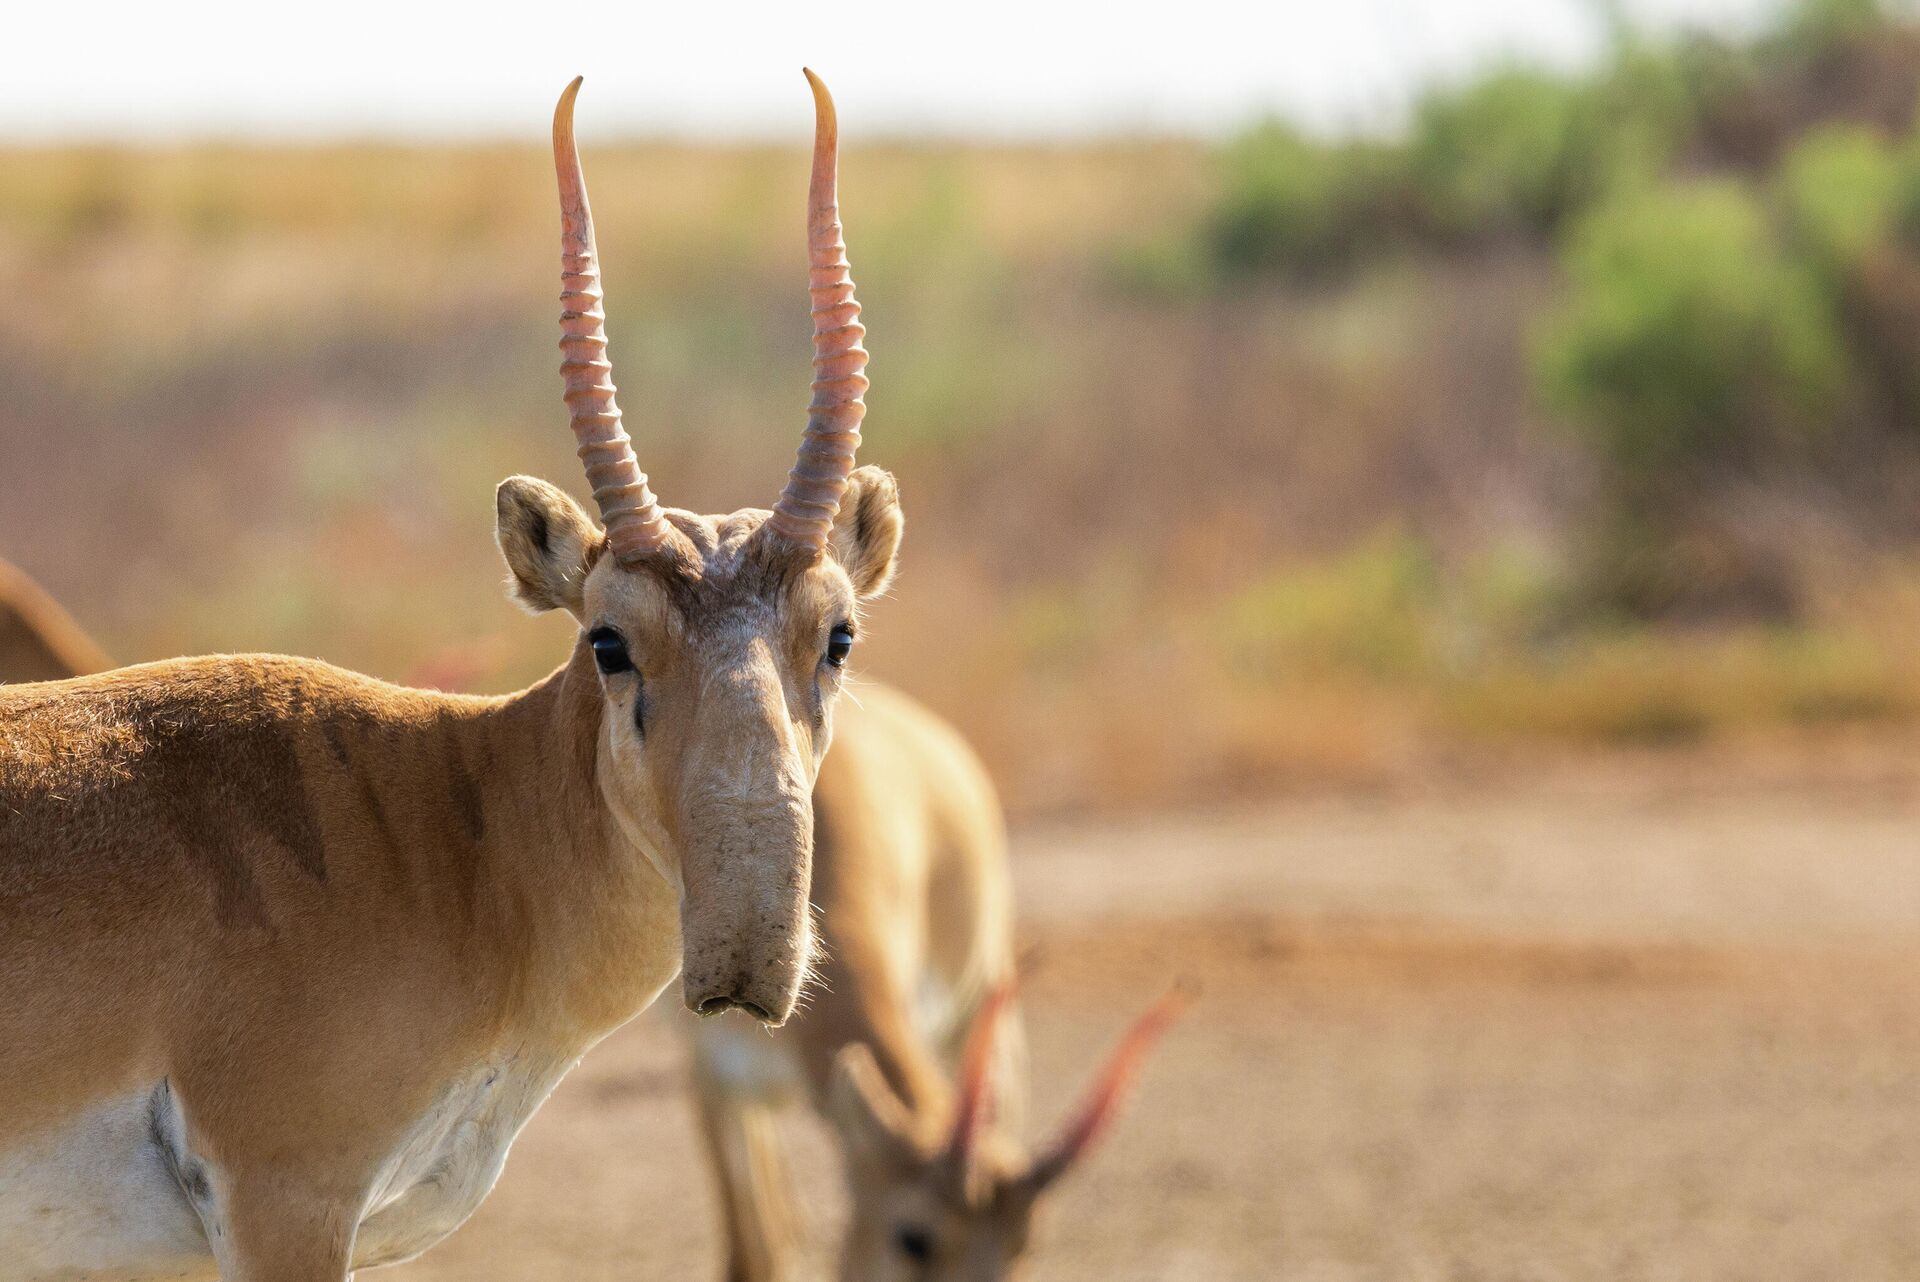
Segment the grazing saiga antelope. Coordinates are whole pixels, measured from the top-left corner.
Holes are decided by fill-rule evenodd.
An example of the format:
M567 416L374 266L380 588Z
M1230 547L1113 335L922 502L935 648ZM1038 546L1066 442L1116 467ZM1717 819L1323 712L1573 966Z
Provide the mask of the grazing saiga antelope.
M49 681L101 671L113 666L110 660L65 611L33 581L15 567L0 560L0 682L30 682Z
M498 699L409 691L312 661L266 656L189 658L0 693L0 1279L222 1277L228 1282L341 1282L351 1270L413 1257L456 1227L491 1189L515 1134L580 1056L682 974L686 1005L781 1023L793 1009L810 963L811 798L863 600L888 579L903 526L891 477L854 466L867 362L836 211L836 119L827 92L810 74L818 112L808 232L816 379L798 461L775 508L706 517L657 505L623 428L608 364L592 223L572 133L576 80L559 100L553 132L562 208L564 396L604 529L555 486L516 476L497 489L497 537L522 604L574 614L582 632L567 662L535 687Z
M732 1017L695 1024L694 1078L701 1122L725 1217L728 1279L758 1282L796 1277L801 1239L777 1127L778 1108L800 1095L827 1117L840 1143L851 1197L851 1219L839 1254L845 1282L988 1282L1009 1276L1026 1246L1036 1201L1088 1148L1110 1118L1153 1041L1173 1017L1182 998L1173 993L1134 1025L1067 1124L1036 1155L1027 1154L1012 1136L1023 1108L1024 1052L1013 996L1012 898L1003 825L995 793L978 759L950 726L901 694L865 685L839 718L835 748L816 781L814 893L824 939L819 983L794 1021L772 1036Z

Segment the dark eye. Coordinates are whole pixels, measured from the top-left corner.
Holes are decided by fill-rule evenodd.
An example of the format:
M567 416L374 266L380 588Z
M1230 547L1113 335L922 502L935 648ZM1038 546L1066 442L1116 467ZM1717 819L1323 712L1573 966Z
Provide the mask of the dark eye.
M610 628L595 628L588 637L599 670L607 675L630 671L634 666L628 654L625 641L618 632Z
M825 657L828 664L837 668L843 666L849 656L854 643L854 635L851 627L845 623L834 627L830 635Z
M916 1262L926 1262L933 1256L933 1237L926 1228L916 1225L902 1225L895 1230L895 1244L900 1253Z

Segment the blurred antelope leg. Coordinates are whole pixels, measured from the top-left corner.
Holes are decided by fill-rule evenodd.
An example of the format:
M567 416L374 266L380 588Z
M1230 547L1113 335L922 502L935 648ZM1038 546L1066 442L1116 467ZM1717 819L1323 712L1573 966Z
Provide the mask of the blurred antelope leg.
M785 1282L798 1276L803 1239L792 1201L792 1182L773 1104L735 1092L703 1065L696 1065L694 1076L703 1139L708 1148L726 1227L727 1257L724 1276L730 1282Z

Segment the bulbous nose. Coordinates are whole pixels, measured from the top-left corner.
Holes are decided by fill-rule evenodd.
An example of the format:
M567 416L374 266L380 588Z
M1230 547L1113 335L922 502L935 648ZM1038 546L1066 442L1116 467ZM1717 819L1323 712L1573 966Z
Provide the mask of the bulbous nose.
M738 1007L768 1025L781 1025L793 1012L807 977L814 944L808 905L811 876L811 814L802 804L759 811L759 822L725 840L699 843L683 853L685 892L681 906L684 1000L690 1009L705 1016Z
M764 640L759 639L712 679L702 693L700 715L711 731L690 747L679 791L682 877L683 994L688 1007L703 1016L737 1008L777 1027L791 1015L808 972L813 943L809 910L813 822L807 761L789 718L778 674Z

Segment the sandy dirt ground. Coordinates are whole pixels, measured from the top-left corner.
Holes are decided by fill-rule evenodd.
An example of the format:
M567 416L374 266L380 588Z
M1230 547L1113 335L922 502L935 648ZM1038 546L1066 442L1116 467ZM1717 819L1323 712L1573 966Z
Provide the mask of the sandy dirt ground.
M1390 795L1322 798L1212 814L1033 828L1016 841L1025 935L1046 948L1028 999L1038 1118L1064 1103L1108 1040L1174 973L1199 977L1206 993L1158 1056L1113 1138L1058 1195L1040 1227L1029 1276L1071 1282L1130 1279L1511 1282L1610 1279L1857 1281L1920 1278L1920 754L1840 755L1730 771L1645 763ZM680 1082L679 1011L656 1011L597 1049L523 1134L497 1191L463 1230L417 1262L371 1275L398 1281L719 1278L712 1200ZM822 1239L840 1211L832 1152L811 1122L795 1121L797 1164Z

